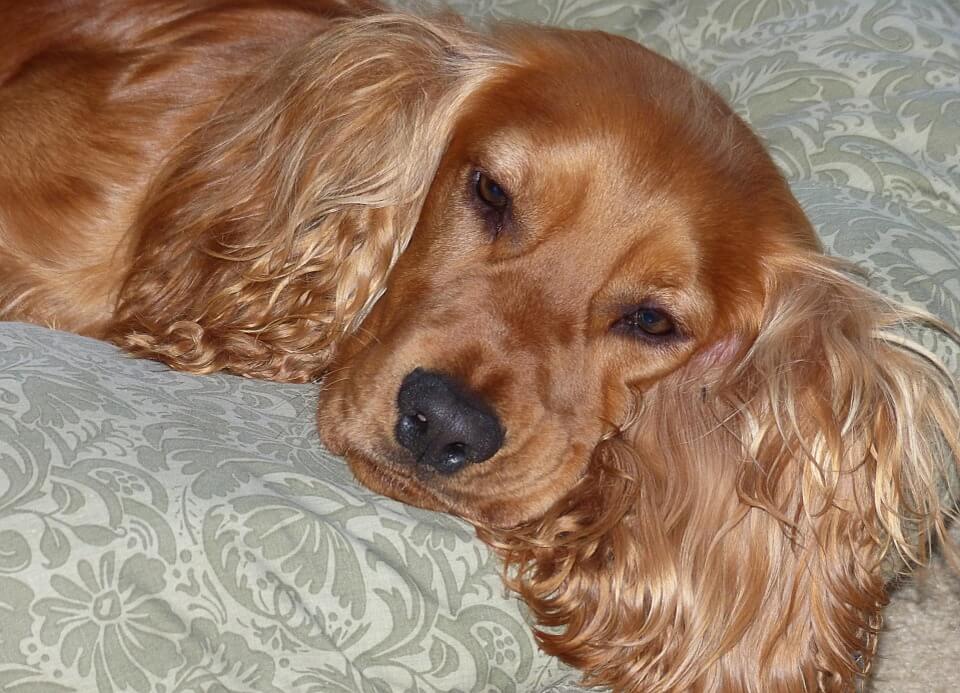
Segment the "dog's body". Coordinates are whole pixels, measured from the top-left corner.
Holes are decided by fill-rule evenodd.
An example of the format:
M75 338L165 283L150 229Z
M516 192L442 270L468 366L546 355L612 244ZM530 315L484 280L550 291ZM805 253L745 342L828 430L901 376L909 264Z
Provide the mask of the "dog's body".
M507 577L544 625L543 646L620 691L849 691L869 665L885 595L884 563L894 552L921 561L929 538L942 534L945 512L939 493L956 449L957 411L948 387L928 362L882 338L883 329L913 316L856 284L820 252L812 229L759 141L716 94L676 65L626 40L603 34L514 26L477 34L449 15L425 19L386 13L372 3L285 1L72 0L0 7L0 318L29 320L111 340L131 351L196 373L225 369L248 376L305 382L327 374L319 418L321 435L367 485L390 496L471 519L514 569Z
M0 139L4 154L0 159L0 278L0 315L45 323L96 337L106 336L115 313L117 298L137 251L138 222L163 164L184 138L207 121L240 82L291 44L321 32L331 19L348 13L342 2L325 2L153 2L145 0L128 2L74 2L6 3L0 5L3 49L0 53Z

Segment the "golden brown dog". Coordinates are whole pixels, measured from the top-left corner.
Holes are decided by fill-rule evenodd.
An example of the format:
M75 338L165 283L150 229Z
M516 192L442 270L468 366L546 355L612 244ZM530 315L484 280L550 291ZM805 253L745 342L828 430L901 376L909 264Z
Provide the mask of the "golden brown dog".
M939 493L953 458L960 421L948 386L933 365L884 334L912 314L863 288L821 252L810 225L756 136L715 93L680 67L631 42L611 35L519 26L473 31L451 16L418 18L336 0L49 0L0 6L0 318L33 321L101 338L182 369L292 381L325 378L319 420L322 437L369 487L399 499L468 518L506 559L506 577L544 625L543 647L586 671L589 681L628 691L846 691L867 672L876 640L890 556L923 561L928 540L942 535L945 509Z

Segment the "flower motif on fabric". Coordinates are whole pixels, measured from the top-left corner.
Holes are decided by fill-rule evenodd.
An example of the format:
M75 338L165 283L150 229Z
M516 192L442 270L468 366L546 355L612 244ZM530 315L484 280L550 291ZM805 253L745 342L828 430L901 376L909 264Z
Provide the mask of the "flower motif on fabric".
M145 693L151 690L150 681L162 678L172 669L183 664L183 659L177 648L176 638L186 632L185 624L158 595L164 590L166 565L162 561L137 554L125 560L118 572L114 551L102 555L97 566L86 560L78 561L76 579L57 574L50 578L51 587L61 596L42 599L35 604L34 611L41 619L40 640L47 647L59 646L62 663L69 668L75 666L80 676L87 677L93 670L100 693L118 690L132 690Z

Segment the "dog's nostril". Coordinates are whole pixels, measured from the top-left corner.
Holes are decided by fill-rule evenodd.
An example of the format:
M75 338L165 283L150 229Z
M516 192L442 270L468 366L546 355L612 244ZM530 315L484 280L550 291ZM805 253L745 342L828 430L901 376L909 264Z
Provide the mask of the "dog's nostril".
M469 463L483 462L493 456L503 444L504 434L499 420L488 404L446 375L417 368L405 377L398 393L397 403L399 414L395 428L395 437L398 443L412 454L417 462L447 474L455 472Z
M467 447L462 443L456 442L445 446L438 457L436 468L443 473L454 473L467 464Z
M429 426L426 418L420 412L412 414L402 414L398 422L396 434L398 441L406 447L409 447L405 441L413 442L417 438L426 434Z

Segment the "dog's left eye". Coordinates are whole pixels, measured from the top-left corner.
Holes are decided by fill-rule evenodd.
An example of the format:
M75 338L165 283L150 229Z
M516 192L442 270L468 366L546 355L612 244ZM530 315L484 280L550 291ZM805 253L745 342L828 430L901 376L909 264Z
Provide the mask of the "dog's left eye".
M674 322L666 312L656 308L648 307L642 307L625 315L617 322L617 326L621 326L629 331L651 337L660 338L671 336L677 331Z
M485 174L477 171L475 187L476 193L480 200L493 209L500 211L505 210L511 200L501 185Z

